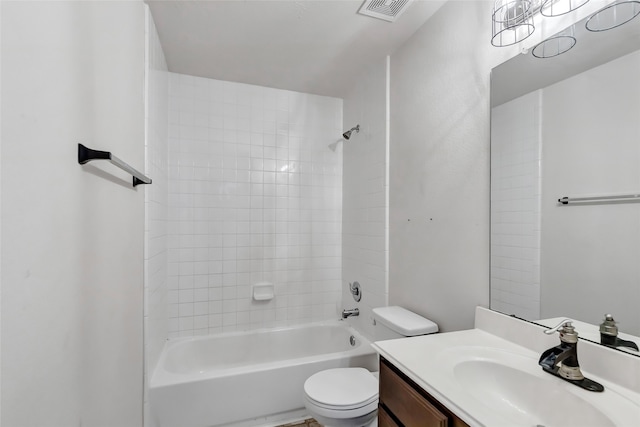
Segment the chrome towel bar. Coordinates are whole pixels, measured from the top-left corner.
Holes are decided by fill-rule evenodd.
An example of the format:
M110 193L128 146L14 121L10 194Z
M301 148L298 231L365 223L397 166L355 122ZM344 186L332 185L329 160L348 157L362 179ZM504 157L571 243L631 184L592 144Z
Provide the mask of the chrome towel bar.
M108 160L114 165L125 171L133 176L133 186L135 187L140 184L151 184L152 180L111 153L110 152L94 150L87 147L82 144L78 144L78 163L83 164L95 160Z
M609 201L613 202L618 201L633 201L637 200L640 201L640 193L635 194L618 195L600 196L578 197L563 197L557 200L559 204L566 205L570 203L579 202L605 202Z

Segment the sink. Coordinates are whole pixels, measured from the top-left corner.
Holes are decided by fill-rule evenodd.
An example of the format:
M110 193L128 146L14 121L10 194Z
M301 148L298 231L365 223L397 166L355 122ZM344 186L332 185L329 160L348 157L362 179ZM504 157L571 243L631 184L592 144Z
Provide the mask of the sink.
M504 416L509 418L519 425L542 426L548 427L555 426L614 427L615 423L601 412L596 409L588 402L575 395L557 387L555 382L538 377L524 371L490 361L476 361L465 361L456 365L453 372L456 379L466 390L485 405L501 410Z
M546 372L537 363L543 350L557 344L557 338L543 335L541 327L478 307L476 311L476 323L480 328L393 340L375 342L373 346L378 352L426 391L471 427L640 427L640 359L589 342L581 343L578 353L585 376L602 384L605 388L603 392L590 392Z
M534 358L503 350L484 347L462 347L443 351L439 358L446 367L443 371L448 373L464 392L485 408L500 414L505 421L504 425L540 427L552 427L556 426L569 427L610 427L621 426L618 414L635 414L640 418L640 407L615 391L608 388L602 393L589 392L560 379L543 372ZM607 408L606 413L598 408Z

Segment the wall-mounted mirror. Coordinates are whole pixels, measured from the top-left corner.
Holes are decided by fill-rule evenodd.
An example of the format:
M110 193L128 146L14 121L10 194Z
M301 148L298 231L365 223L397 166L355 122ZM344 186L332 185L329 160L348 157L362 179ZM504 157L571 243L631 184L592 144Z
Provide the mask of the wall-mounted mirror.
M493 69L491 84L491 309L539 322L565 316L594 325L601 324L606 313L613 314L622 337L640 343L640 196L640 50L640 15L609 31L586 30L587 18L558 35L575 38L575 45L563 54L541 59L540 49L519 55ZM599 329L581 330L577 327L583 337L599 342ZM561 51L570 43L562 44L549 45L547 52ZM640 14L640 3L634 2Z

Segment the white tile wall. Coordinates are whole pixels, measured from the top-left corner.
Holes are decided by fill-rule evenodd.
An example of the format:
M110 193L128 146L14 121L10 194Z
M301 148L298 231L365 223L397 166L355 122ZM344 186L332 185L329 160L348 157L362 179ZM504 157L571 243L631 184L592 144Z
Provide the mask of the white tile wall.
M170 75L169 122L169 239L168 243L169 337L268 327L336 317L340 298L342 190L342 153L328 148L342 132L342 100L300 93L176 74ZM251 285L263 281L274 282L276 297L268 302L252 301Z
M509 314L513 314L528 319L540 319L540 247L541 213L541 120L542 90L523 96L492 109L491 132L491 308Z
M145 196L145 263L144 272L145 300L144 314L145 336L145 412L147 412L147 386L168 335L167 242L168 186L168 69L153 20L146 6L146 25L146 47L145 51L146 69L145 134L145 173L152 178L153 184L144 186ZM145 415L145 425L150 425L151 418Z
M368 337L373 337L372 308L388 305L388 299L388 95L388 58L382 58L367 68L350 93L345 97L344 106L345 113L343 126L345 130L359 124L361 131L344 143L343 218L343 308L360 308L359 317L352 317L347 320ZM358 281L362 287L362 300L357 304L348 290L348 283Z

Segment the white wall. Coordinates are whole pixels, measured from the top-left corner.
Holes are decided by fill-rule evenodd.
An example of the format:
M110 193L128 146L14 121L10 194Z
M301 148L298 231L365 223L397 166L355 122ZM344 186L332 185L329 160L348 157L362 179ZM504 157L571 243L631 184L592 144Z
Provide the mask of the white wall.
M145 147L146 173L153 178L153 185L146 187L145 195L145 303L144 307L145 331L145 424L149 425L151 418L148 414L148 404L147 397L148 385L168 335L168 285L167 274L168 252L167 248L168 230L168 68L152 16L145 4L145 54L146 70L145 83L146 87L145 118Z
M498 49L490 45L492 1L453 1L446 4L400 49L391 56L390 216L390 254L389 303L402 305L437 322L444 331L473 327L474 306L489 304L489 79L491 68L518 52L519 46Z
M352 317L347 320L368 337L373 337L372 312L373 308L387 305L388 299L388 104L388 56L378 60L362 71L361 76L344 100L344 112L343 129L347 130L359 124L361 132L352 134L351 140L339 142L339 146L343 148L343 225L342 308L359 308L360 316ZM362 288L362 299L357 304L349 291L348 284L357 280Z
M605 313L612 313L624 332L640 335L640 312L637 307L640 293L640 203L616 203L558 206L557 199L561 197L636 193L640 187L640 89L637 78L640 67L640 50L585 72L544 89L543 127L542 220L542 317L568 316L599 325Z
M200 78L172 73L170 77L169 204L169 282L170 336L214 333L299 323L336 317L341 294L340 284L341 266L342 153L328 148L342 134L342 101L338 99L229 82ZM274 282L276 297L271 302L252 301L252 285L261 281Z
M390 304L403 306L437 322L443 332L473 327L474 306L488 306L489 300L489 73L491 68L490 19L491 4L476 2L448 2L391 58L390 225Z
M80 166L77 162L77 145L80 141L96 149L110 150L137 168L144 167L144 19L142 2L2 2L2 346L2 424L6 426L138 426L142 425L143 365L143 252L144 186L132 189L130 177L108 164Z
M493 108L491 112L491 308L508 314L512 314L527 319L540 319L540 255L541 203L542 105L542 90L538 90Z
M2 380L2 262L0 262L0 426L2 423L2 386L1 388ZM2 258L2 223L1 219L2 205L2 162L0 161L0 261ZM2 134L3 136L2 127L2 102L0 102L0 159L2 158ZM0 49L0 94L2 94L2 49ZM2 5L0 2L0 24L2 21ZM2 32L0 27L0 46L2 46Z
M490 44L493 0L465 1L452 0L439 9L391 58L390 219L389 303L405 306L436 321L444 331L473 327L474 305L489 305L489 109L489 80L491 68L594 12L612 0L593 0L573 13L557 18L536 17L536 32L519 45L498 49Z

